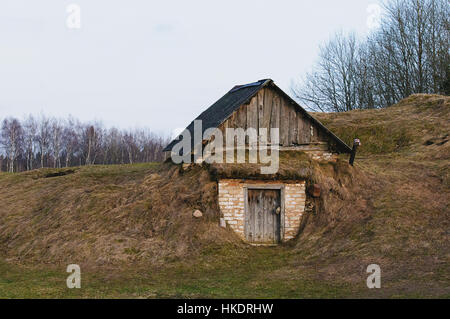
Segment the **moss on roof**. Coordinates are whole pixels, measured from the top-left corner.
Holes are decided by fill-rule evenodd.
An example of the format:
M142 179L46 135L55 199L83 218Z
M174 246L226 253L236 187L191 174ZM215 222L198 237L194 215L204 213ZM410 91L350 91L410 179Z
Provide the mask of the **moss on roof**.
M207 165L210 173L213 177L217 179L221 178L250 179L277 180L287 180L308 179L312 173L312 165L310 157L306 153L299 151L280 151L279 160L279 168L276 174L261 174L261 167L270 166L267 164L257 163L253 164L248 162L248 156L246 162L247 163L228 163L218 164L216 163Z

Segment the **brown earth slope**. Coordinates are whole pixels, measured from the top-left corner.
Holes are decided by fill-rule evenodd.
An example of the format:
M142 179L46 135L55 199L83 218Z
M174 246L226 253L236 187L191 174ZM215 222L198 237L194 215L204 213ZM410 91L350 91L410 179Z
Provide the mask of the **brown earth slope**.
M218 282L211 282L205 276L235 273L236 281L233 287L247 297L281 297L330 296L329 291L317 295L314 289L305 294L304 286L291 286L306 276L324 283L335 283L342 287L351 287L350 291L332 292L337 296L365 296L370 294L365 286L366 267L373 262L382 267L384 290L376 296L448 296L450 284L449 272L450 186L449 170L450 160L450 98L432 95L414 95L389 108L334 114L313 114L350 145L354 136L362 140L354 168L349 166L345 157L334 163L318 163L307 160L304 155L298 154L300 175L322 186L323 194L320 199L310 202L300 235L292 242L273 249L249 247L239 241L233 233L218 226L217 192L216 185L217 169L210 167L198 167L185 171L171 164L149 164L79 167L59 170L43 169L17 174L0 173L0 258L10 265L34 265L78 263L93 268L114 266L119 271L129 271L132 265L167 267L183 264L199 272L191 275L198 282L205 281L207 293L200 292L200 288L188 296L230 296ZM283 154L281 169L296 167L296 156ZM204 217L199 219L192 218L192 211L202 209ZM181 274L172 278L177 283L187 279ZM260 292L255 288L271 284ZM257 281L245 283L250 276ZM279 281L287 284L279 287Z
M178 166L151 164L105 166L96 166L57 170L51 169L42 169L26 173L0 175L1 200L0 215L0 247L2 255L8 260L26 263L65 263L75 260L93 265L142 260L158 262L185 256L212 242L227 241L229 236L227 232L217 228L211 217L216 207L215 194L216 184L210 180L207 172L199 169L186 173L180 178ZM201 222L192 219L192 210L198 208L206 213L206 220ZM56 172L68 172L69 174L54 176Z
M362 274L369 263L376 263L381 266L384 280L396 279L399 285L404 285L404 291L419 291L419 286L431 291L450 286L449 268L450 246L449 238L450 218L450 97L430 95L413 95L397 104L384 110L355 111L339 114L315 114L322 122L344 139L350 146L354 137L361 138L362 144L358 152L355 169L347 170L348 176L341 174L334 179L323 177L321 183L330 186L321 202L321 209L299 238L296 247L305 251L305 259L311 259L311 263L322 265L320 270L326 278L339 273L349 281L359 280L358 273Z

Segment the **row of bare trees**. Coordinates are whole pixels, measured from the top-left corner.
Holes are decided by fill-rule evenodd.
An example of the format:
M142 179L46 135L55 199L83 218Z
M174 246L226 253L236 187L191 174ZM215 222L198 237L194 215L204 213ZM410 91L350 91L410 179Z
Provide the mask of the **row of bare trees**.
M51 167L56 168L81 165L104 164L118 164L161 161L164 159L163 148L168 142L168 138L157 135L145 129L121 130L114 128L107 129L100 123L83 123L72 117L63 120L42 115L35 117L31 115L22 120L11 118L6 118L1 122L0 141L0 171L16 172L44 167Z
M337 33L334 38L321 47L318 61L313 70L301 81L292 85L293 94L303 104L313 110L340 112L356 109L379 108L389 106L414 93L423 93L450 94L450 54L449 50L450 32L449 18L450 14L450 2L446 0L392 0L384 4L384 12L379 27L365 39L359 41L354 34Z

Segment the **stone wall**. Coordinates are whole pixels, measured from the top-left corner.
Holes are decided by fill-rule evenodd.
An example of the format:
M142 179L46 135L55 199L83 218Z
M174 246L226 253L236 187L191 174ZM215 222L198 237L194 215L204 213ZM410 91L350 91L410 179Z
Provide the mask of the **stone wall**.
M245 209L244 186L256 185L261 186L273 184L284 186L284 233L282 237L284 241L294 238L298 232L302 216L304 212L306 196L305 193L305 181L260 181L236 179L220 179L218 185L218 197L221 214L225 221L241 238L245 239L244 227L245 213ZM283 197L280 199L283 201Z
M306 195L305 190L305 181L299 182L298 181L293 183L286 183L285 186L284 196L285 198L285 229L284 240L288 240L293 238L297 235L299 228L302 216L304 212L305 208Z

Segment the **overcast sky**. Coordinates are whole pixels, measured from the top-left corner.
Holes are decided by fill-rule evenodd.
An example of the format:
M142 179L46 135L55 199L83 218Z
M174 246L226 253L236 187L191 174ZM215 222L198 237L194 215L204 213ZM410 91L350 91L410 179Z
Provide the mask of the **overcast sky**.
M352 30L362 36L370 30L371 4L376 4L378 0L298 0L287 1L207 0L203 1L87 0L70 1L56 0L0 0L0 119L6 116L22 117L28 113L65 117L70 114L84 121L100 120L107 126L117 126L121 128L148 127L154 131L168 133L179 127L184 127L196 116L235 85L270 77L289 94L291 81L297 79L310 69L316 59L319 45L338 30ZM69 4L76 4L80 9L80 28L76 28L78 14Z

